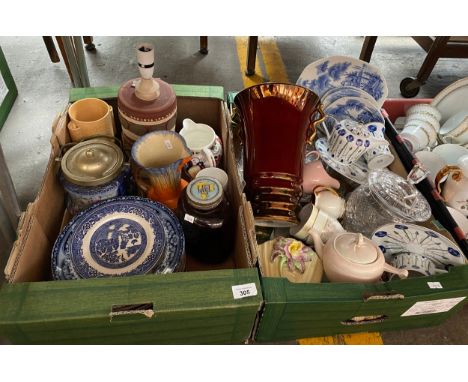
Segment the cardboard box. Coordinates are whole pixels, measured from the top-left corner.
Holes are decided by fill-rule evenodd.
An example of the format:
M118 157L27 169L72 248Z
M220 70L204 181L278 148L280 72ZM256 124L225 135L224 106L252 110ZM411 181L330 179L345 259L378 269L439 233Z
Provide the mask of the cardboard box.
M233 198L232 203L236 221L236 245L228 260L214 269L188 260L187 271L182 273L68 281L50 281L50 253L56 238L66 218L63 189L58 180L59 163L55 160L62 146L70 141L67 130L67 106L53 127L51 155L38 196L28 207L21 219L18 229L18 238L12 250L5 272L9 283L0 289L0 336L13 343L107 344L112 343L145 344L182 344L243 343L250 335L256 315L262 303L262 297L257 269L253 267L247 243L242 206L237 198ZM199 86L175 86L178 104L177 125L178 130L184 117L213 126L221 136L225 145L228 140L227 111L223 98L223 89L219 87ZM71 101L86 97L103 98L116 108L117 87L89 89L74 89L71 93ZM232 286L254 284L258 294L238 299L234 298ZM225 166L228 172L233 171L231 151L226 149Z
M8 65L2 50L0 46L0 129L2 128L6 120L11 109L18 94L17 88L8 66Z
M468 265L452 268L447 274L428 277L422 277L371 284L343 283L291 283L285 278L264 277L261 272L262 289L264 297L264 306L257 318L252 339L258 342L271 342L292 340L301 338L342 334L346 333L384 331L417 328L440 324L462 307L468 294ZM247 232L254 263L258 257L258 246L256 239L254 220L251 206L243 193L241 197L245 215ZM406 170L392 146L396 158L390 169L400 175L406 177ZM433 219L425 224L430 228L442 233L452 240L451 234ZM234 100L231 93L227 100Z

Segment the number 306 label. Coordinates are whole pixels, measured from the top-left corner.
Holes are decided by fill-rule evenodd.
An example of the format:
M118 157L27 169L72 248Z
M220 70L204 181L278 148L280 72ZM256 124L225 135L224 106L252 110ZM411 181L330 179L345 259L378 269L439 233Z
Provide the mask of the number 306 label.
M258 292L255 283L251 283L247 284L232 286L232 290L234 299L239 299L247 297L256 296Z

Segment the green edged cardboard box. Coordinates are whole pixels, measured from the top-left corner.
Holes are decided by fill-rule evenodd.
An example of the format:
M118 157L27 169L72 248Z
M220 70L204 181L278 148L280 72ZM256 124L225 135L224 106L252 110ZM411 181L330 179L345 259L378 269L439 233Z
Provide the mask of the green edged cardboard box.
M13 105L18 93L16 85L10 71L6 60L2 50L0 46L0 130L4 124Z
M253 262L259 265L264 301L264 306L257 319L253 339L258 342L271 342L292 340L302 338L361 332L369 332L407 329L437 325L459 310L468 299L468 265L453 268L446 274L428 277L422 277L371 284L343 283L321 283L317 284L293 283L284 278L264 277L262 268L262 264L258 262L258 247L252 209L244 194L242 194L243 209ZM390 169L405 178L407 174L397 154L393 151L396 159ZM447 231L436 221L430 221L426 225L454 240ZM231 109L235 94L230 92L227 98ZM232 129L240 128L232 123Z
M0 336L13 343L60 344L195 344L241 343L250 338L255 319L263 301L257 269L252 264L247 242L242 207L237 199L233 197L232 203L236 219L236 244L228 261L213 269L188 259L186 272L169 274L69 281L50 281L50 254L56 237L69 218L65 211L64 192L58 180L60 163L56 161L64 144L69 143L67 107L56 120L51 139L52 152L38 196L28 207L21 219L18 229L18 239L13 248L5 271L8 282L0 290ZM206 86L175 86L178 105L177 128L181 128L181 121L185 118L208 124L217 130L226 146L228 141L227 112L222 88ZM118 87L88 89L72 89L70 102L86 97L103 98L113 106L118 128L116 99ZM250 284L257 292L249 297L239 298L233 291L233 286ZM228 173L233 171L233 154L228 148L225 152L225 168Z

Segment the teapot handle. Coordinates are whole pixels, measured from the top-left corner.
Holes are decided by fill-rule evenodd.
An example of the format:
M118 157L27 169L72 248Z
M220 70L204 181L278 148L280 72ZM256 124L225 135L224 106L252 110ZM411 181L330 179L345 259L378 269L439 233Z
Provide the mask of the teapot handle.
M435 184L436 188L440 195L442 192L441 187L441 183L443 183L448 177L451 173L453 173L452 178L456 181L462 180L461 179L463 175L461 169L457 166L449 165L447 165L441 169L437 174L435 178Z
M310 122L308 132L309 137L307 139L307 144L311 145L316 136L317 132L317 125L321 123L325 120L326 116L323 110L322 105L323 104L319 104L317 108L317 112L319 113L319 118L313 120L313 115L310 116Z

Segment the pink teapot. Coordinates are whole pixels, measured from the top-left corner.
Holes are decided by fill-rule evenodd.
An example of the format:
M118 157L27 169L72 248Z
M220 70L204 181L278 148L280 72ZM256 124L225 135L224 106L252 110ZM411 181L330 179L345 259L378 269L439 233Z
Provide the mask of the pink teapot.
M408 278L408 270L398 269L386 263L383 254L377 245L369 239L359 233L339 232L333 235L325 244L321 241L319 233L312 229L309 232L313 239L316 252L322 260L323 264L324 272L330 282L345 282L370 283L379 281L384 271L396 274L401 278Z

